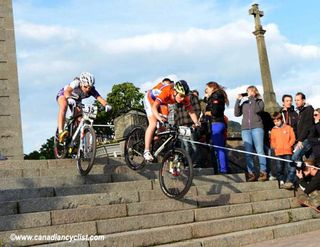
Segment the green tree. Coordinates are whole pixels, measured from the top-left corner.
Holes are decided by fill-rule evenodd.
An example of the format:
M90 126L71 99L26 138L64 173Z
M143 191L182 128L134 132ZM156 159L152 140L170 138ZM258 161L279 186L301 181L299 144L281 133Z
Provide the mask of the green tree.
M34 151L24 156L24 159L27 160L38 160L40 157L40 153L38 151Z
M52 138L47 139L46 143L44 143L41 147L39 151L34 151L24 156L24 159L27 160L31 160L48 159L54 159L54 137L50 137Z
M124 82L124 83L114 85L111 92L107 95L107 100L108 102L113 108L112 114L113 118L114 118L120 115L125 112L127 112L132 109L136 109L143 110L143 106L142 101L144 94L140 92L138 87L135 87L133 83L128 82Z
M55 159L54 152L54 137L52 136L51 138L47 139L46 143L42 145L39 151L40 151L40 155L39 159L43 159L43 156L46 159Z
M124 113L129 111L133 109L143 110L143 106L142 101L144 94L140 92L138 87L134 86L134 84L129 82L123 82L125 83L117 84L113 85L112 90L107 96L107 101L112 107L112 111L107 113L103 111L99 112L95 121L94 124L113 124L113 119ZM98 135L103 135L110 136L114 134L112 128L95 127L96 131ZM99 107L101 107L100 103L97 101L94 103Z

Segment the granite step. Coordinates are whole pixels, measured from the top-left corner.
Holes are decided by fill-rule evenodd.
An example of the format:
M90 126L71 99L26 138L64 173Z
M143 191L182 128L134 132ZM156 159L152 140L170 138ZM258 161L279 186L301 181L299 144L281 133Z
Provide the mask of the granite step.
M272 226L254 229L245 230L236 232L228 233L210 237L201 238L174 243L159 245L155 245L153 246L166 247L224 247L222 246L235 247L246 246L248 245L253 246L257 243L269 240L287 238L293 236L302 234L320 229L320 219L309 219L305 220ZM313 246L317 246L316 242ZM60 244L66 244L65 242ZM60 245L63 246L68 246L66 245Z
M279 225L283 224L287 224L292 222L313 219L313 211L308 208L296 208L294 209L284 210L273 212L228 218L201 222L197 222L170 226L165 226L148 229L144 229L138 230L105 235L105 239L102 241L95 241L90 243L90 246L150 246L194 239L216 236L223 234L248 230Z
M147 174L142 178L137 178L135 174L123 175L118 170L118 174L111 173L103 174L90 174L86 176L81 176L77 174L73 175L67 174L65 175L62 173L58 175L46 174L41 176L24 178L18 178L12 177L8 178L4 178L0 180L0 190L24 188L49 187L72 186L88 184L94 184L114 182L136 181L139 180L150 180L158 178L158 172L156 177L151 174ZM201 173L199 170L199 174L195 174L193 181L193 185L210 185L214 183L219 183L223 182L228 183L235 182L244 182L245 178L244 174L213 175L206 175ZM130 175L130 179L128 178Z
M64 176L66 177L79 176L79 173L76 167L75 160L71 165L69 159L67 165L64 165L64 163L58 163L59 165L52 163L55 165L49 165L46 163L41 163L40 167L36 167L32 165L29 167L15 167L0 165L0 178L4 179L15 178L30 178L46 176ZM122 163L120 164L113 163L109 164L94 164L89 174L99 175L107 175L112 176L114 181L136 180L143 179L153 179L158 178L160 166L160 164L155 163L146 165L144 168L138 171L134 171ZM213 168L198 168L194 170L194 175L213 175L214 173Z
M256 201L247 203L224 205L213 207L176 210L168 209L168 211L156 212L149 214L134 214L132 209L128 211L128 205L124 204L104 205L100 206L82 207L71 209L63 209L40 212L15 214L15 215L0 216L0 231L4 231L54 225L69 224L90 221L97 221L98 234L106 234L143 229L168 225L196 222L240 216L281 210L299 207L299 205L293 197L266 201Z
M36 215L44 220L37 220L40 226L36 227L6 231L0 231L0 238L6 241L13 233L17 235L50 235L56 234L67 235L78 234L103 235L105 240L91 242L89 246L148 246L158 244L163 244L194 239L205 238L233 232L243 231L251 229L273 226L312 219L314 218L314 211L309 208L295 208L285 209L263 213L253 213L254 203L238 207L238 215L229 215L225 218L212 219L203 221L197 221L196 214L201 214L200 210L185 210L174 212L166 212L161 214L145 215L134 217L74 223L69 224L64 221L57 222L56 219L63 218L69 214L65 213L55 216L61 212L51 212L51 221L49 214ZM42 242L36 241L18 241L19 246L23 246L35 244L47 243L47 241ZM33 213L28 219L25 215L25 222L32 221L32 226L36 226L31 216L37 217ZM226 212L237 209L233 208L225 208L220 210ZM247 211L240 208L246 208L247 205ZM69 219L76 217L71 215ZM275 210L272 206L270 210ZM78 216L82 214L78 211ZM78 230L78 232L73 231Z
M63 209L72 209L82 207L86 207L102 205L119 204L127 204L128 215L146 214L163 212L171 210L188 208L218 206L232 204L247 203L257 201L264 201L276 199L290 198L294 196L293 191L282 190L250 191L249 192L224 194L198 195L195 186L188 192L187 197L181 200L172 200L164 196L161 198L154 197L151 183L144 185L138 184L135 186L145 186L144 190L140 191L134 189L134 184L131 191L128 186L128 190L116 190L105 193L89 194L84 194L64 196L59 196L32 198L10 201L0 203L0 215L6 215L24 213L39 212Z
M131 188L133 186L127 184L132 183L134 188L144 190L152 189L155 191L149 191L149 197L160 198L166 198L160 189L159 180L140 180L124 182L119 182L107 183L111 180L105 176L97 178L97 175L90 175L86 177L76 177L74 180L62 177L44 177L30 180L28 179L9 179L6 184L3 180L3 187L0 191L0 202L17 200L30 198L45 197L50 197L64 195L69 195L91 193L103 193L107 191L121 191L127 187ZM239 177L236 173L234 176L230 175L226 176L222 175L215 175L203 177L199 176L194 178L194 185L189 189L194 191L196 186L197 195L207 195L221 193L234 193L252 191L274 189L278 189L278 183L274 181L262 182L255 182L254 186L250 183L242 182L241 175ZM144 185L136 187L139 182ZM145 187L146 183L149 186Z

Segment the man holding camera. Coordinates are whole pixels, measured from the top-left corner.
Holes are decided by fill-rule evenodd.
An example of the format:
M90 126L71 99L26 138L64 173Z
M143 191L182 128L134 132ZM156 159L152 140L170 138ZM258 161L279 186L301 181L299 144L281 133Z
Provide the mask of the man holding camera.
M292 160L297 161L302 161L302 158L305 154L308 158L308 153L309 153L311 149L311 145L308 139L309 138L313 137L313 131L314 121L313 116L314 110L312 106L307 104L306 101L306 97L303 93L299 92L298 92L295 97L295 101L298 112L298 116L297 129L296 135L297 143L294 148L294 153L292 157Z
M304 194L298 196L298 200L300 204L312 207L313 208L320 212L320 194L318 190L320 190L320 172L318 167L314 166L313 160L305 160L304 163L297 163L296 168L297 168L296 175L299 179L298 184L299 182L299 186L304 193Z

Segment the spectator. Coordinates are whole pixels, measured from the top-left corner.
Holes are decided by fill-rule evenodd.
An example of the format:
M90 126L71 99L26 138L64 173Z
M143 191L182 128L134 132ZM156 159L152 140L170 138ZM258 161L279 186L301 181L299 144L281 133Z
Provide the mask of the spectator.
M294 106L292 105L293 101L293 99L291 95L288 95L286 94L282 96L282 102L283 106L280 111L280 112L282 115L284 123L292 127L295 133L295 135L297 135L297 131L298 113L294 110Z
M313 137L309 138L308 139L312 147L312 154L314 159L315 165L316 165L320 166L320 108L317 108L314 112L314 120L315 124L313 127Z
M313 166L314 164L312 160L306 160L304 161L307 166L303 169L302 170L298 169L297 170L296 174L299 179L299 186L304 193L304 194L298 196L298 201L302 204L314 207L319 209L320 205L320 194L318 190L320 190L320 174L319 167Z
M264 131L264 152L269 156L273 156L274 154L272 148L270 148L270 133L273 127L275 126L272 118L268 112L262 111L264 112L260 112L259 114L262 120ZM269 175L269 180L276 180L276 177L272 176L272 170L275 174L275 169L272 169L272 167L276 166L274 160L268 159L266 159L267 165L267 172Z
M225 105L229 106L229 101L226 93L223 87L216 82L207 83L206 91L208 95L207 102L206 111L205 115L210 119L211 127L211 140L213 145L221 146L225 147L225 131L227 127L224 116ZM226 150L219 148L214 148L217 154L217 158L219 165L219 173L228 173L228 159Z
M199 92L196 90L192 90L192 92L191 93L197 97L198 97L199 100Z
M280 112L275 112L272 117L275 125L271 131L270 140L271 148L274 148L275 156L284 159L291 160L292 148L295 142L295 135L292 127L284 123L282 116ZM280 184L280 188L290 189L294 189L296 171L294 166L290 166L290 163L288 162L277 160L276 163L276 176Z
M249 152L253 152L254 148L258 154L264 155L264 134L263 123L260 115L258 114L264 111L264 103L259 93L258 89L254 86L249 86L247 89L248 98L241 104L240 103L244 96L241 94L238 95L235 105L234 113L236 117L243 115L242 123L241 127L242 131L242 139L244 143L245 150ZM257 177L253 160L252 154L246 154L246 158L248 174L248 182L256 181ZM265 181L268 179L267 176L266 158L259 155L260 173L258 181Z
M190 116L188 111L185 107L185 105L177 103L175 109L174 119L174 123L180 126L183 126L191 128L192 127L194 123ZM198 151L199 149L197 144L189 142L188 139L184 138L182 140L182 144L185 149L190 155L192 159L194 166L198 166L197 167L201 164L200 161L201 156L200 156ZM192 91L189 95L190 98L190 102L195 113L198 119L199 119L201 112L199 100L197 96ZM197 132L196 130L192 130L191 133L190 140L197 141L198 141L198 137Z
M307 104L306 103L306 98L304 94L300 92L298 92L295 97L295 101L298 112L297 133L296 140L297 138L297 143L295 147L294 148L294 153L292 157L292 160L297 161L302 161L302 157L311 149L311 145L307 138L312 138L314 121L313 116L314 110L312 106Z

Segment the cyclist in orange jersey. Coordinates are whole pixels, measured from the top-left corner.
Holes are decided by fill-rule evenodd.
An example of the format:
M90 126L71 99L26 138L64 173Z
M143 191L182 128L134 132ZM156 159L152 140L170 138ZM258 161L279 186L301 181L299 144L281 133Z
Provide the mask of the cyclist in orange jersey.
M149 162L154 160L154 158L150 152L150 146L153 134L156 128L157 121L163 122L167 121L168 110L167 106L170 104L182 103L189 112L190 116L192 120L195 124L195 126L199 126L200 124L190 102L189 93L189 87L186 81L182 80L176 82L173 87L173 83L168 83L161 85L159 84L155 87L147 92L145 96L144 101L145 108L147 115L149 124L146 131L145 136L145 142L144 159ZM161 114L159 111L160 109L166 111Z
M153 103L155 99L161 92L165 87L172 87L174 86L174 82L168 78L165 78L150 90L148 90L145 97L146 97L144 104L147 112L147 116L152 115L151 109L151 105ZM160 104L159 109L159 113L162 114L162 117L167 118L168 118L169 113L169 109L167 104ZM147 103L152 103L150 104Z

